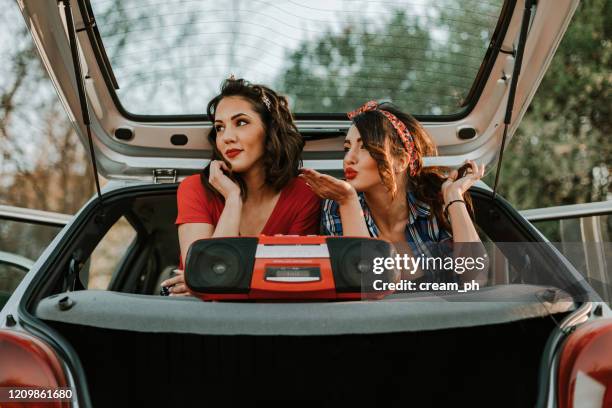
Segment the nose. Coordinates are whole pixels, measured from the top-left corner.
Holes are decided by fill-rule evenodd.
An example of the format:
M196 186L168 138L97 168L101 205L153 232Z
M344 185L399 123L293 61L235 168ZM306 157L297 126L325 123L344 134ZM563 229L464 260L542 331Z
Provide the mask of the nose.
M222 133L222 134L217 136L220 141L225 144L229 144L235 142L236 142L236 134L231 127L226 127Z
M344 159L344 161L345 167L353 165L357 163L357 153L355 148L351 147L346 153Z

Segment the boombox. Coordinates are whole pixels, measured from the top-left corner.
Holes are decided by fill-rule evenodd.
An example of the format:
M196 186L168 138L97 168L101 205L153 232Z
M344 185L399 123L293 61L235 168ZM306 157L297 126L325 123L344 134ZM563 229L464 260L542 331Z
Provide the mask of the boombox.
M370 279L395 280L392 272L385 272L385 276L373 275L372 266L376 257L390 257L394 247L386 241L370 238L312 236L260 236L256 237L212 238L195 241L189 248L186 259L185 281L192 294L204 300L350 300L381 297L386 294L371 290Z

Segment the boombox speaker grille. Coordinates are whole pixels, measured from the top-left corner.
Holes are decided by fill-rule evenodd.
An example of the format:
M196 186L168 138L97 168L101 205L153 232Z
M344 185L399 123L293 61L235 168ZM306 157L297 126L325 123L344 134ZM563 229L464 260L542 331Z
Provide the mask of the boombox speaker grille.
M362 292L363 287L367 292L371 286L370 282L374 279L388 279L387 275L378 277L372 273L373 268L374 258L379 257L388 257L393 255L393 246L387 242L381 240L362 238L339 237L326 239L330 255L332 268L337 292Z
M248 293L250 286L258 241L258 238L216 238L195 241L191 246L188 252L186 262L186 283L194 291L204 293Z

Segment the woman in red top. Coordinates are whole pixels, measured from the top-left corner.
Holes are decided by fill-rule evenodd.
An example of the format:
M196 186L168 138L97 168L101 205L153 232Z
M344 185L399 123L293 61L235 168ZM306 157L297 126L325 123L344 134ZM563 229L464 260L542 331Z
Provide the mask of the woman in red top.
M184 282L183 264L189 245L201 238L284 234L293 235L317 234L319 228L320 200L298 176L301 162L300 157L304 144L291 115L286 99L265 86L251 84L244 80L231 77L223 83L221 93L208 103L207 112L214 124L207 138L213 148L212 160L202 173L190 176L181 182L177 192L178 215L177 220L181 257L178 275L163 282L162 286L170 287L170 295L185 295L189 293Z

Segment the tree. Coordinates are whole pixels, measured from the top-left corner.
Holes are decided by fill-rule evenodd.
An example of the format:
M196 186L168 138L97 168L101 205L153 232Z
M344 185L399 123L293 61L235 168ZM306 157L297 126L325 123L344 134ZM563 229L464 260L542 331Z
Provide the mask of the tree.
M568 204L575 204L610 199L612 152L612 101L611 97L612 69L612 28L609 23L612 18L612 3L604 0L592 0L581 3L533 100L515 136L506 151L501 173L501 193L520 208L534 208Z
M92 176L88 157L61 106L44 70L41 65L33 43L15 4L5 4L3 16L3 36L15 39L11 47L3 50L9 63L2 66L4 73L0 82L0 144L2 151L0 166L0 202L6 204L73 214L93 192Z
M448 0L431 7L424 16L422 10L394 10L391 18L378 25L370 21L346 22L342 31L325 33L316 39L303 42L297 50L288 56L289 65L277 83L294 101L294 109L299 112L348 111L371 98L388 98L405 110L419 114L439 114L456 112L462 104L484 54L491 31L486 29L499 11L490 3ZM611 28L605 24L611 20L612 4L603 0L582 3L517 133L505 154L501 177L501 193L519 209L606 200L610 190L610 159L612 155L610 81ZM489 170L488 184L493 185L494 171Z
M55 91L42 65L29 32L15 2L11 0L0 0L0 5L4 11L0 19L0 36L10 40L3 43L0 49L5 57L1 66L0 85L0 146L2 153L0 160L0 203L65 213L75 213L94 193L94 179L89 152L82 144L62 107ZM126 16L126 8L122 2L114 1L106 4L107 8L99 17L109 23L104 26L112 28L108 33L113 38L111 58L124 50L133 31L148 27L156 22L147 18L152 9L140 9L132 22Z
M459 3L449 0L432 6L423 7L401 5L387 13L368 19L368 12L357 19L349 19L342 23L342 29L337 32L329 30L314 40L304 41L296 50L288 55L289 64L276 85L290 95L296 112L348 111L372 98L388 99L409 112L434 115L454 113L461 107L486 51L490 35L496 21L492 20L491 13L498 12L502 5L472 1Z

